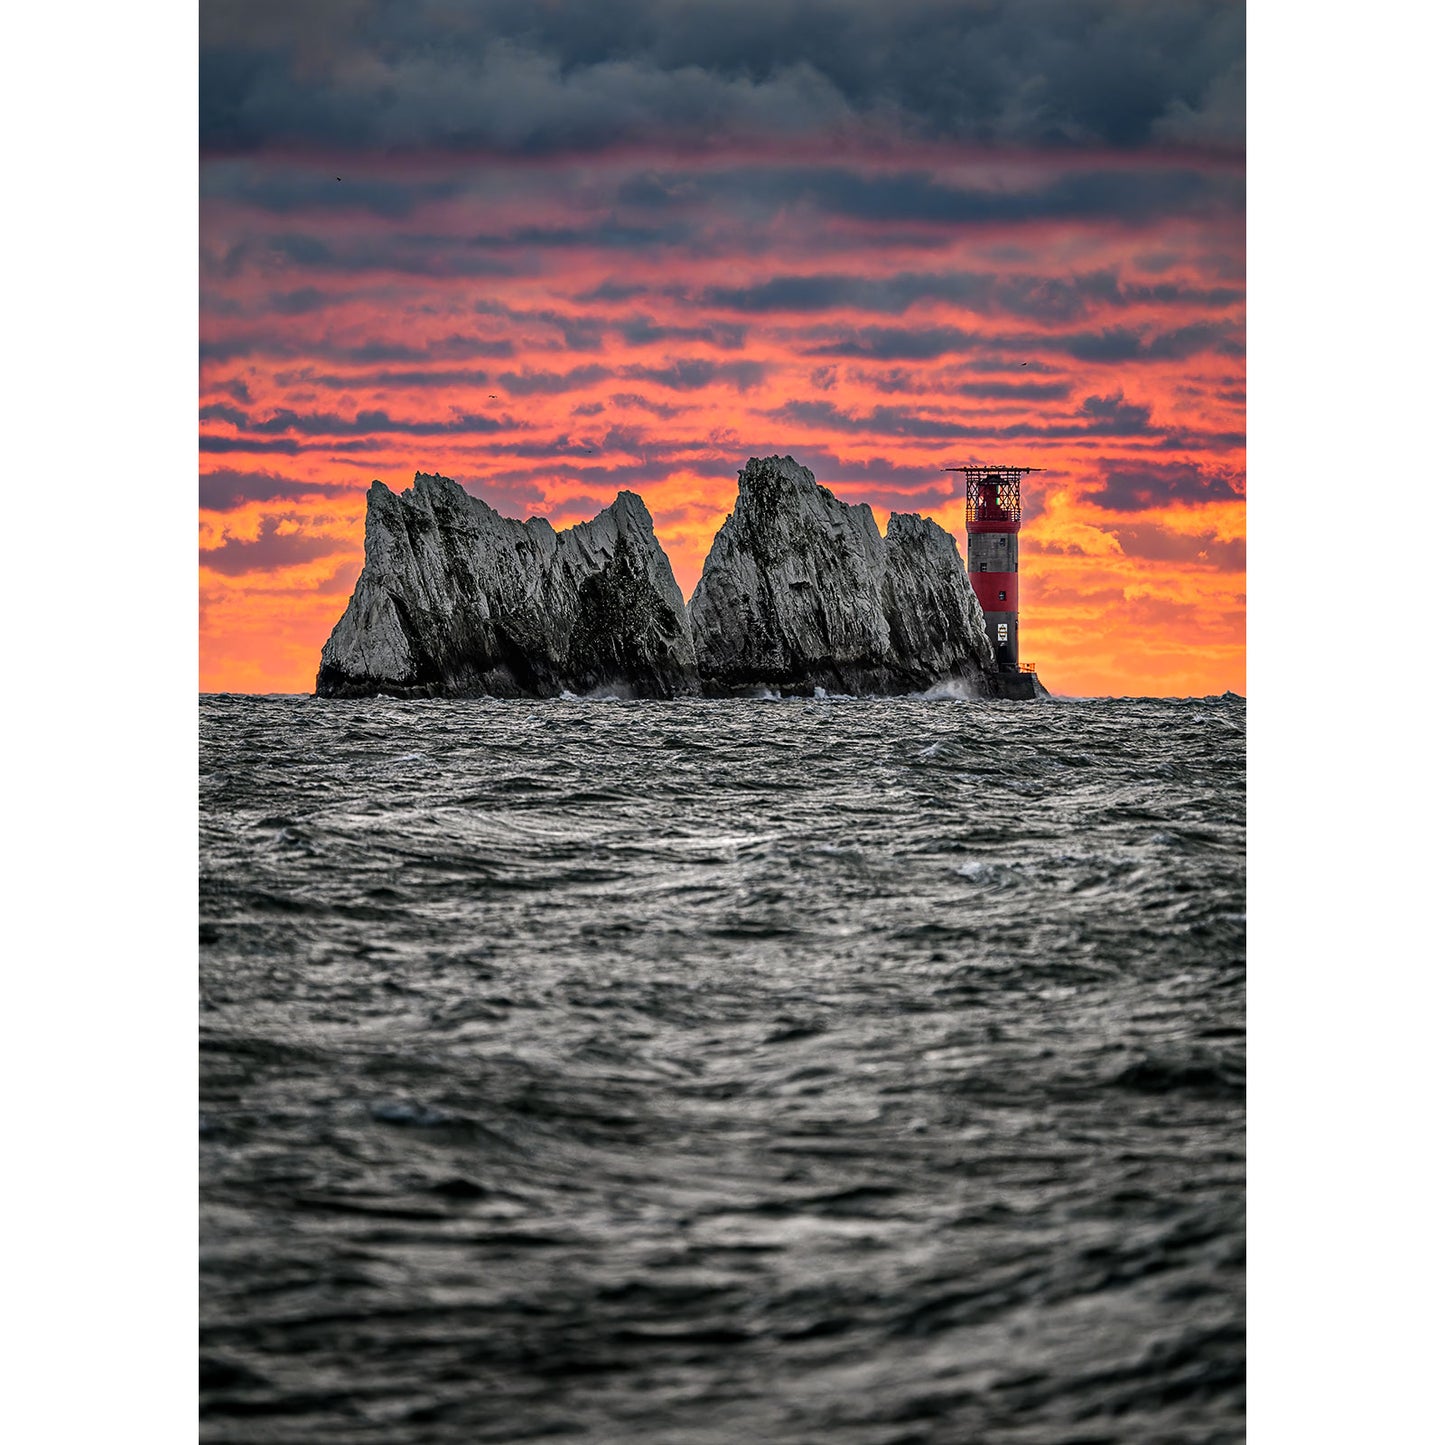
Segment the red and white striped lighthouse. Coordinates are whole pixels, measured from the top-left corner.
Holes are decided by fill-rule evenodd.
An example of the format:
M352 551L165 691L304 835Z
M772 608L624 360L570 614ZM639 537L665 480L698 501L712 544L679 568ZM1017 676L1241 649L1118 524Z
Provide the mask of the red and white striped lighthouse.
M966 475L967 564L970 581L980 602L1000 673L1019 672L1018 607L1018 536L1021 525L1021 478L1038 468L987 465L945 468Z

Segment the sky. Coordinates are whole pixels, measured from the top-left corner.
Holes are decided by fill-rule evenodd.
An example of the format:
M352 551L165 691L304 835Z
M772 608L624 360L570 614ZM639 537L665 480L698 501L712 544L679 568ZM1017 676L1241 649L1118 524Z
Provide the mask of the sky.
M933 517L965 543L961 478L943 469L977 461L1043 468L1025 481L1020 557L1020 653L1059 694L1200 694L1245 690L1245 326L1244 5L1190 0L1003 0L876 4L868 0L480 0L205 0L200 12L200 677L203 691L310 692L324 640L344 609L362 564L366 488L376 478L401 491L418 471L442 472L508 516L546 515L559 528L594 515L624 487L642 494L687 597L749 456L792 455L844 500Z

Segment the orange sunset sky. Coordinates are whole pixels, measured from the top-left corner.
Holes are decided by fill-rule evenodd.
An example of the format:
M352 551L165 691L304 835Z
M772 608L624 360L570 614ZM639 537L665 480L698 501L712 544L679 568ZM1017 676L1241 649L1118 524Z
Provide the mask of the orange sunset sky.
M686 597L750 455L791 454L845 500L929 515L964 540L961 479L941 469L978 459L1047 469L1026 480L1020 587L1022 655L1059 694L1201 694L1245 690L1245 325L1242 5L1043 4L973 5L620 6L606 24L593 6L380 4L203 8L201 65L200 670L203 691L310 692L321 647L360 573L366 489L375 477L399 491L418 470L443 472L507 515L545 514L558 528L593 515L623 487L643 495Z

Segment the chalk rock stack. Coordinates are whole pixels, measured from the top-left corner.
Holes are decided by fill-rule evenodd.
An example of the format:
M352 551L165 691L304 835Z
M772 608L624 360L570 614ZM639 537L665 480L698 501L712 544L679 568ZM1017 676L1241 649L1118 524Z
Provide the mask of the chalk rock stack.
M703 690L722 694L771 689L786 692L902 693L922 690L942 682L957 682L984 696L993 665L981 611L953 538L935 523L913 514L891 514L885 540L867 504L845 505L790 456L750 460L739 476L738 501L715 538L689 606Z
M641 497L626 491L594 519L557 533L545 519L509 520L447 478L417 473L413 487L398 495L377 481L368 492L364 567L353 596L323 649L316 689L319 696L537 696L604 691L667 698L698 691L696 661L681 593Z
M912 513L890 513L885 542L887 554L883 607L889 623L896 669L908 688L924 688L938 681L960 681L985 696L996 665L994 649L988 639L983 612L954 537L934 521Z

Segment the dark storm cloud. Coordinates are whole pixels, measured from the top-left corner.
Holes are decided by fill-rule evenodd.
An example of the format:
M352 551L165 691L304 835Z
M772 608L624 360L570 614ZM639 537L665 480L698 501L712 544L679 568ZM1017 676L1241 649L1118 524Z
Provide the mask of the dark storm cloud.
M1080 333L1053 338L1041 338L1034 343L1040 349L1061 351L1077 360L1088 362L1115 362L1179 360L1206 353L1235 357L1243 357L1244 347L1238 325L1233 323L1202 322L1151 336L1135 328L1114 327L1091 333Z
M299 442L285 437L264 438L219 436L201 434L197 443L200 453L213 454L241 453L246 454L276 454L294 456L305 452L350 453L362 453L370 451L374 444L368 439L341 441L329 439L320 443Z
M331 390L360 390L389 388L464 387L479 387L494 380L490 372L472 369L439 369L381 370L362 373L318 373L306 367L297 370L277 373L275 379L282 386L303 385Z
M241 300L228 297L211 287L202 287L200 308L207 321L241 319L254 323L275 315L291 317L311 314L365 300L389 300L387 293L375 291L327 291L307 284L290 290L272 292L261 298Z
M1178 360L1208 353L1233 357L1243 357L1244 349L1239 325L1228 322L1203 322L1152 335L1135 328L1115 327L1098 331L1032 339L1029 343L1041 350L1061 352L1077 360L1089 362L1116 362Z
M995 358L983 360L973 360L933 371L927 379L927 389L987 400L1028 402L1065 399L1072 394L1073 386L1068 381L1021 380L1021 369L1017 358ZM874 391L890 394L919 392L922 379L913 367L860 367L849 367L847 374L854 380ZM1045 378L1055 374L1052 367L1035 362L1026 373L1029 377ZM836 373L837 367L821 368L813 374L817 389L827 390L817 378ZM962 379L975 374L988 374L988 379L979 382Z
M905 273L879 278L848 275L784 275L748 287L707 289L697 298L705 305L749 313L823 312L842 308L900 314L918 302L945 301L982 314L1008 314L1048 323L1068 323L1096 306L1123 308L1142 304L1218 308L1242 303L1244 293L1236 287L1194 288L1175 285L1139 286L1124 284L1110 271L1071 277L1019 276L959 272L953 273Z
M608 428L602 439L602 446L609 452L620 452L638 455L653 450L653 439L650 431L641 427L615 424Z
M801 349L803 355L854 357L881 360L928 360L998 344L996 339L952 327L866 327L835 336L831 331L818 333L823 338L818 344Z
M1113 326L1102 331L1078 334L1057 340L1054 347L1077 360L1088 362L1115 362L1136 361L1144 358L1146 342L1140 330Z
M957 394L977 399L1033 404L1042 401L1067 399L1072 389L1068 383L1011 383L999 381L993 382L963 383L952 388Z
M273 436L288 433L304 436L369 436L379 434L426 436L499 432L505 424L494 417L469 413L458 414L446 419L411 421L394 418L383 410L363 410L350 417L321 412L300 412L287 408L279 409L262 420L223 405L201 407L200 420L222 420L259 436Z
M1029 424L1025 426L1004 428L993 425L980 425L951 421L900 407L876 406L865 413L854 415L841 410L830 402L812 401L793 401L769 414L779 420L836 432L883 437L903 437L921 439L958 439L1013 435L1042 436L1050 434L1051 429Z
M470 246L487 249L541 249L582 247L633 251L650 247L678 245L690 239L692 232L685 223L655 224L646 226L621 224L615 217L604 217L593 226L521 226L494 233L480 233L470 238Z
M324 359L343 364L366 365L437 360L471 360L480 357L509 358L515 353L514 342L461 334L437 338L420 346L388 342L369 342L351 346L333 343L324 339L288 338L272 332L204 338L200 344L200 359L204 362L216 362L259 355L275 359L305 358ZM357 378L360 385L366 378Z
M699 296L702 304L750 313L788 313L830 311L841 307L900 312L921 299L940 299L973 304L986 292L990 278L961 274L949 276L921 277L902 275L880 279L840 275L782 275L748 287L707 289Z
M864 327L840 334L820 332L817 344L803 348L804 355L856 357L877 360L931 360L983 348L993 350L1002 346L1026 352L1059 353L1087 362L1115 362L1177 360L1204 353L1242 357L1244 349L1237 324L1204 322L1153 335L1143 329L1119 326L1095 331L1053 334L1022 334L1010 337L987 336L953 327Z
M844 166L747 166L708 172L647 173L625 180L618 188L618 200L631 207L697 205L724 212L766 214L803 204L824 215L855 221L900 225L999 226L1067 220L1097 220L1141 224L1166 216L1243 211L1245 183L1237 172L1147 165L1070 172L1026 185L986 185L954 183L924 169L877 171Z
M263 274L301 269L343 276L382 273L438 279L511 277L519 268L511 261L479 253L473 243L453 237L406 233L394 236L360 236L334 243L303 232L288 232L244 239L233 244L220 256L202 250L202 272L230 277L252 270Z
M1108 397L1088 396L1081 405L1076 414L1087 421L1091 432L1113 435L1137 435L1150 429L1151 410L1147 405L1126 403L1121 392Z
M897 407L875 407L865 414L853 416L827 401L793 401L769 414L780 421L853 434L920 437L965 437L978 435L978 428L925 416Z
M1006 381L999 377L986 381L960 381L957 374L965 368L955 367L945 371L936 371L926 382L929 392L966 396L981 402L1012 402L1020 406L1032 406L1040 402L1065 402L1075 389L1069 381ZM847 375L875 392L916 394L924 382L914 367L892 367L879 371L855 366ZM812 386L819 392L831 392L837 382L837 367L819 367L811 376ZM1017 377L1020 363L1012 361L987 370L1005 370ZM1047 367L1038 367L1039 374L1046 374Z
M251 164L214 161L202 170L200 186L201 203L217 200L235 202L276 215L311 214L318 212L362 212L386 219L406 219L420 206L452 198L461 190L457 181L413 178L403 181L355 172L338 179L332 169L319 164L303 167L261 169Z
M647 459L629 457L614 463L597 456L593 461L588 461L589 443L570 437L559 437L549 441L489 447L487 457L510 456L522 461L537 461L545 464L526 474L534 479L543 475L550 483L562 478L575 484L568 492L567 505L569 510L585 511L591 495L602 497L595 505L595 511L609 503L619 488L635 488L639 483L665 481L674 473L680 462L690 463L696 452L675 452L670 449L650 449Z
M205 151L242 151L272 146L350 149L466 149L521 154L593 151L631 142L696 144L870 131L913 138L1033 144L1137 146L1160 142L1238 148L1243 130L1244 7L1233 0L1182 0L1152 6L1114 0L893 0L621 0L601 7L592 0L478 0L464 7L444 0L209 0L201 9L201 139Z
M564 373L524 372L506 372L498 376L497 381L512 396L524 396L537 394L554 395L580 389L610 377L611 373L607 367L595 364L572 368Z
M1126 402L1121 393L1108 397L1090 396L1069 419L1052 422L1020 422L1003 425L989 419L978 422L959 422L898 406L875 406L865 413L851 414L826 401L794 401L769 414L778 419L808 426L854 434L927 439L971 439L998 438L1054 440L1100 437L1166 436L1165 430L1153 424L1149 407Z
M682 413L683 408L654 401L637 393L614 393L610 399L612 405L621 409L639 409L663 419L671 419Z
M280 314L293 316L311 313L343 302L347 298L334 296L310 286L283 293L273 293L269 299L269 309Z
M199 500L202 509L221 512L230 511L251 502L290 501L336 490L333 484L295 481L269 472L240 471L229 469L219 469L199 475Z
M718 383L728 384L740 391L747 391L758 385L765 377L768 368L762 363L746 361L717 363L701 359L686 359L661 367L630 366L619 374L633 380L648 380L674 391L694 391Z
M744 326L720 322L702 326L688 327L659 324L644 315L615 324L615 330L629 345L640 346L660 343L697 342L711 345L721 350L739 350L747 341L747 330Z
M1238 500L1243 494L1243 481L1228 470L1207 468L1193 461L1151 463L1129 460L1103 463L1088 498L1095 505L1114 511L1136 511L1168 506L1175 503L1195 504L1224 500Z
M218 548L200 549L200 563L229 577L292 566L353 549L354 543L348 539L313 533L278 533L279 518L263 518L258 538L250 542L228 537Z
M303 229L259 230L218 249L202 248L202 275L210 282L246 274L308 273L339 278L376 276L492 279L534 274L547 264L543 253L561 251L680 252L693 257L769 254L776 242L771 227L806 216L819 231L811 250L850 250L858 227L868 228L877 245L939 248L960 228L1100 222L1144 226L1188 216L1243 216L1243 176L1237 171L1148 163L984 185L951 182L925 170L885 172L860 167L760 164L597 177L565 225L510 224L499 202L495 231L463 236L397 230L320 236ZM822 310L841 305L897 313L918 301L941 300L1062 322L1090 305L1191 304L1214 308L1236 303L1241 287L1126 286L1107 272L1066 279L968 274L907 273L891 278L785 275L759 286L710 289L701 296L706 303L746 312ZM584 304L632 299L643 289L614 279L576 298ZM302 164L290 157L271 166L278 174Z
M588 304L598 302L617 302L631 300L648 294L649 288L645 286L626 284L610 281L601 284L575 298L580 303Z
M1244 356L1244 346L1236 327L1209 322L1201 322L1156 335L1147 345L1145 354L1148 359L1176 360L1183 359L1208 351L1239 357Z
M556 330L568 350L594 352L601 349L605 327L602 321L594 317L582 317L574 314L544 309L517 309L498 302L480 300L473 302L473 310L478 314L495 317L513 325L540 326Z
M246 453L276 453L286 455L296 455L303 449L296 441L285 439L272 439L263 441L247 438L208 435L202 434L198 441L199 452L213 454Z
M213 403L201 407L199 411L200 422L220 421L239 428L250 426L250 414L240 408L221 403Z

